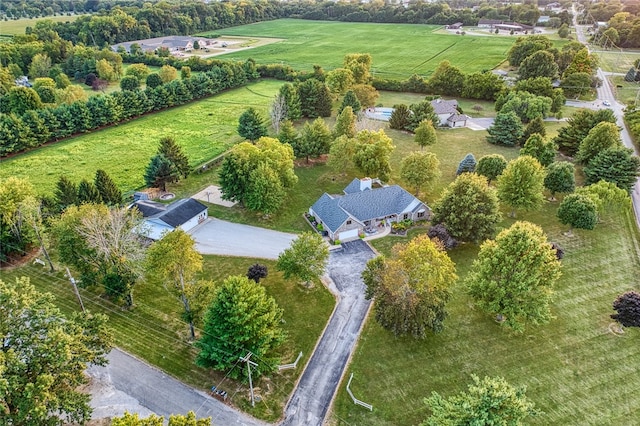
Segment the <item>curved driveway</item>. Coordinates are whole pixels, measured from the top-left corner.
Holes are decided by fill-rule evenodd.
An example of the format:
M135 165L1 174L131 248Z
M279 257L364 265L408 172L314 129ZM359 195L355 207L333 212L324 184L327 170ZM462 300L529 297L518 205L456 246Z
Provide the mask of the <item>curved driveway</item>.
M297 235L241 224L225 221L213 218L209 218L203 223L194 228L189 232L196 242L196 249L202 254L209 254L258 258L277 259L281 252L288 248Z

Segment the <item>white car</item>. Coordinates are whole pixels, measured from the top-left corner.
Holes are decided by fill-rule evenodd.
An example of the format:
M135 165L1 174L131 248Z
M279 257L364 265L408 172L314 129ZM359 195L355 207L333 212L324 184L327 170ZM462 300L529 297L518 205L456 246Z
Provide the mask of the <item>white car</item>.
M601 103L605 106L611 106L611 103L609 101L605 100Z

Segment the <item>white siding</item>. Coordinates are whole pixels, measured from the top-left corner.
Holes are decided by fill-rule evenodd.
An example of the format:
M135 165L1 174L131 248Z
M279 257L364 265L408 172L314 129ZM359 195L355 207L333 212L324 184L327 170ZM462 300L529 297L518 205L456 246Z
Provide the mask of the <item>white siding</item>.
M196 216L192 218L180 226L180 228L187 232L205 220L206 220L208 212L207 213L207 209L198 216Z

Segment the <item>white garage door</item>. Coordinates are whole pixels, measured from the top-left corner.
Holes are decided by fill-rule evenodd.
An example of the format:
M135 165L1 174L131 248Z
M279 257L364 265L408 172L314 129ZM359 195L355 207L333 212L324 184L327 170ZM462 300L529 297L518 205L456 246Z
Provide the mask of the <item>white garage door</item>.
M344 241L358 237L358 229L352 229L352 230L341 232L339 235L339 239L340 241Z

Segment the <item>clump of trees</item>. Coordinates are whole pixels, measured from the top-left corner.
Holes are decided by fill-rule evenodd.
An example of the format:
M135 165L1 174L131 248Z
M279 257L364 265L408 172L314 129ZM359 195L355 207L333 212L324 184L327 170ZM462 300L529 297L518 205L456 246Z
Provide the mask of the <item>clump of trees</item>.
M160 142L156 155L152 157L145 171L144 178L146 184L151 187L159 188L163 191L166 191L166 184L171 183L178 182L182 176L186 178L191 170L189 164L188 159L181 146L178 145L173 137L163 137Z
M455 265L444 251L426 235L422 235L403 245L395 245L392 256L388 258L380 256L369 261L362 275L366 287L366 299L374 298L375 319L385 328L397 335L410 335L416 338L424 338L429 331L437 333L441 331L447 314L445 307L451 295L450 288L457 279L455 272Z

